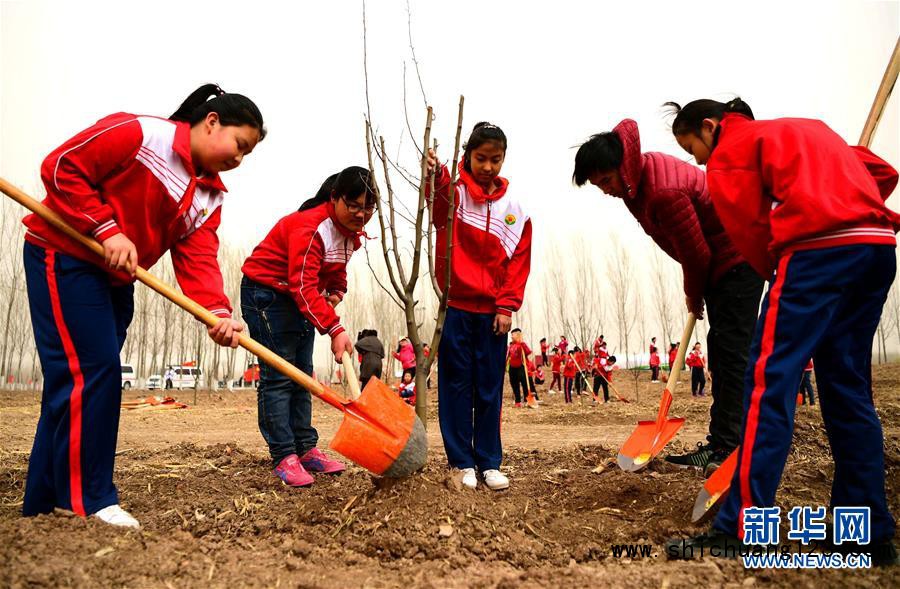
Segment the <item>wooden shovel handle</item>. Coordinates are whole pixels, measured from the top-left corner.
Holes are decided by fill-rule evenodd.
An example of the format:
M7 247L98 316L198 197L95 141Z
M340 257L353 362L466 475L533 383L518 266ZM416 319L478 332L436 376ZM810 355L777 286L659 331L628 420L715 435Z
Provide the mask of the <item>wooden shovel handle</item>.
M671 393L673 392L680 376L690 338L694 329L696 321L696 317L693 313L689 313L676 354L674 364L671 368L667 383L665 388Z
M242 332L239 336L239 345L254 354L261 360L326 402L342 410L340 402L331 395L326 394L326 390L318 381L307 375L272 351ZM103 247L97 241L78 232L56 213L0 177L0 191L40 217L65 235L99 256L103 257ZM186 311L203 323L211 327L217 324L222 318L215 315L191 299L160 280L139 266L136 272L136 278L144 284Z
M899 37L882 79L863 129L859 142L861 146L869 147L876 128L881 118L887 101L892 91L900 73L900 39Z
M361 391L359 380L358 380L352 360L348 352L344 351L341 360L349 387L350 391L350 399L355 400L359 398Z

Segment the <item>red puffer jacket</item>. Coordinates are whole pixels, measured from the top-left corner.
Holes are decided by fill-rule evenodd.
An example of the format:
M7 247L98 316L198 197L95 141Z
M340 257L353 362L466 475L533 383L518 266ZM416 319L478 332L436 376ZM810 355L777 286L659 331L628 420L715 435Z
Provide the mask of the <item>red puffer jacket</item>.
M642 153L637 122L626 118L613 129L624 146L623 161L619 170L629 196L622 200L647 234L671 257L681 263L683 270L685 295L699 302L708 286L714 285L723 274L744 260L725 231L713 207L707 187L705 175L702 170L675 157L657 152Z

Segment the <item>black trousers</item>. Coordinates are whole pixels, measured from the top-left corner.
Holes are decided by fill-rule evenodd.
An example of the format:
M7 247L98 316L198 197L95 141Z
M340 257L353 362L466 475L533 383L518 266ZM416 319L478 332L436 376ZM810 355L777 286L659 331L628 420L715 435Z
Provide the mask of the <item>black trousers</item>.
M706 376L702 367L692 367L691 372L691 387L692 395L703 395L706 383Z
M603 390L604 403L609 401L609 393L608 384L604 377L599 376L595 376L593 382L593 392L596 397L601 387Z
M706 292L705 299L710 328L707 339L709 368L713 378L708 441L713 447L730 451L740 444L743 413L744 381L750 347L758 315L764 280L745 262L728 271L719 281Z
M516 367L509 366L509 377L511 386L513 390L515 401L516 403L520 403L523 399L527 397L528 389L528 382L525 368L524 366Z

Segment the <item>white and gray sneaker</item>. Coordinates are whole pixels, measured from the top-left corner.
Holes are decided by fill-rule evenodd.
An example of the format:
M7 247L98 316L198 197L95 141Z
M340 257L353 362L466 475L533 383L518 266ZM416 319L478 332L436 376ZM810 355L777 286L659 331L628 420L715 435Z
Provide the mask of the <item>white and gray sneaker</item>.
M509 478L498 470L491 469L483 472L484 484L490 489L496 491L507 489L509 486Z
M140 524L133 516L123 509L117 503L104 508L93 514L93 516L108 524L115 526L139 529Z
M464 486L470 489L477 489L478 481L475 468L467 468L461 469L462 475L462 479L461 479L463 486Z

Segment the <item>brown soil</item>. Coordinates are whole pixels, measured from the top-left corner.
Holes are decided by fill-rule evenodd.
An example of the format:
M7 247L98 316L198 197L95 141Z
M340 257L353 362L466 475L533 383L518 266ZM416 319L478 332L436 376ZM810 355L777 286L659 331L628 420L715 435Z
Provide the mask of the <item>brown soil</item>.
M660 385L640 383L640 402L563 406L559 395L547 395L540 410L514 409L509 402L503 415L504 469L512 478L508 492L463 491L448 473L436 423L429 423L430 459L423 473L392 485L377 485L366 472L353 466L340 477L320 477L311 489L286 488L273 475L257 425L253 392L206 394L183 393L179 399L193 405L187 410L126 412L122 416L116 479L123 505L142 521L142 531L120 531L91 520L57 514L26 519L19 516L28 452L39 411L39 401L32 393L0 393L0 587L57 585L155 587L214 586L369 587L572 587L595 586L640 587L790 586L795 587L888 587L900 585L900 571L877 569L862 571L748 571L737 561L710 558L688 563L667 561L661 547L665 539L703 530L689 523L689 512L703 480L698 472L670 467L658 459L642 474L623 473L614 464L615 450L639 419L653 418ZM832 469L820 416L814 408L800 407L794 445L778 497L782 506L827 504ZM899 514L900 469L900 365L877 369L875 389L886 437L888 491L893 513ZM684 450L704 437L709 401L678 393L672 413L689 418L669 450ZM317 402L314 417L325 446L339 423L340 415ZM652 544L653 557L632 559L612 557L612 544ZM635 399L631 379L617 384L624 395Z

